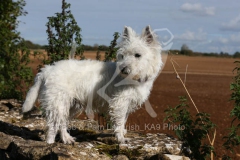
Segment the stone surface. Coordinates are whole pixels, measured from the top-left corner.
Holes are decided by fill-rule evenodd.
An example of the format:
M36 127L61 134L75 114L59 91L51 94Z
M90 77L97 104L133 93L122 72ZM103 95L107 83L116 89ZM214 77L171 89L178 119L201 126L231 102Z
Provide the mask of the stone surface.
M41 159L51 160L56 159L66 160L65 159L73 160L82 159L80 160L89 159L93 160L101 159L105 160L112 159L118 160L139 159L154 159L171 160L175 159L188 160L187 157L179 156L181 153L182 142L163 134L149 134L143 135L136 132L129 132L126 136L131 140L126 144L119 144L117 143L112 130L98 130L102 128L99 127L97 122L92 120L84 120L74 119L69 126L70 134L76 138L76 142L72 145L65 145L61 141L58 134L56 138L56 143L52 144L47 144L45 141L46 123L44 118L42 115L41 110L35 109L28 114L22 115L21 112L21 103L13 100L0 101L0 106L4 106L0 111L0 160L15 159L19 159L23 160L28 159L34 160Z
M188 157L175 155L164 154L163 157L164 160L190 160Z
M129 160L127 156L125 155L117 155L113 157L113 160Z

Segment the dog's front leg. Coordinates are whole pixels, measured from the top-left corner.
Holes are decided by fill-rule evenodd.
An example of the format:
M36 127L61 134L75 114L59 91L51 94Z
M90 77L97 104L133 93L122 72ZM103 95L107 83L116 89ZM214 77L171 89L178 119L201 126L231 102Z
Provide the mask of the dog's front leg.
M119 107L109 107L111 108L110 112L111 120L113 121L114 125L115 129L114 127L114 132L117 139L119 143L125 143L130 140L128 138L124 138L124 136L126 133L127 132L124 125L125 125L128 113L128 107L126 106L123 106Z

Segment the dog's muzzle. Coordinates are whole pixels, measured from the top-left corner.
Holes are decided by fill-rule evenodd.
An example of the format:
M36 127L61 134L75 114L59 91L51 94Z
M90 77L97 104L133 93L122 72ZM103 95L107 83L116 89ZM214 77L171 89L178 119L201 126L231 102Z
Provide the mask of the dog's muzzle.
M128 67L124 67L121 69L121 73L127 75L129 75L131 71L130 70Z

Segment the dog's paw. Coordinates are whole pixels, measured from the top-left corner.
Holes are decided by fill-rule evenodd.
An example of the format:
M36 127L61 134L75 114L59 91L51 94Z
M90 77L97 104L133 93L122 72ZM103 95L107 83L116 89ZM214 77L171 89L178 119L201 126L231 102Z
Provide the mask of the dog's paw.
M74 143L76 138L71 136L68 134L66 134L63 138L62 140L64 144L73 144Z
M55 136L53 135L48 135L46 139L46 142L49 144L53 144L55 141Z
M56 141L53 139L48 139L45 141L49 144L52 144Z
M123 138L120 142L120 144L125 144L130 142L131 138Z
M124 144L129 142L131 139L129 138L124 138L123 134L119 133L116 133L116 136L117 140L120 144Z
M73 144L75 142L75 138L70 136L69 138L68 136L68 138L64 140L64 144Z

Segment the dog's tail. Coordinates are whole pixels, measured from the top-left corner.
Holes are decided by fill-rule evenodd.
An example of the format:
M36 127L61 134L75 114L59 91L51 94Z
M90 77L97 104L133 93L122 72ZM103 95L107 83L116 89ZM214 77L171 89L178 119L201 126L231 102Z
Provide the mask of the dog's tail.
M72 47L70 52L69 55L69 59L74 59L76 48L76 43L72 43Z
M38 92L39 94L40 87L42 83L42 73L38 73L35 79L34 85L31 88L28 92L26 98L26 99L23 105L22 110L23 113L26 112L30 111L33 107L35 102L38 97Z

